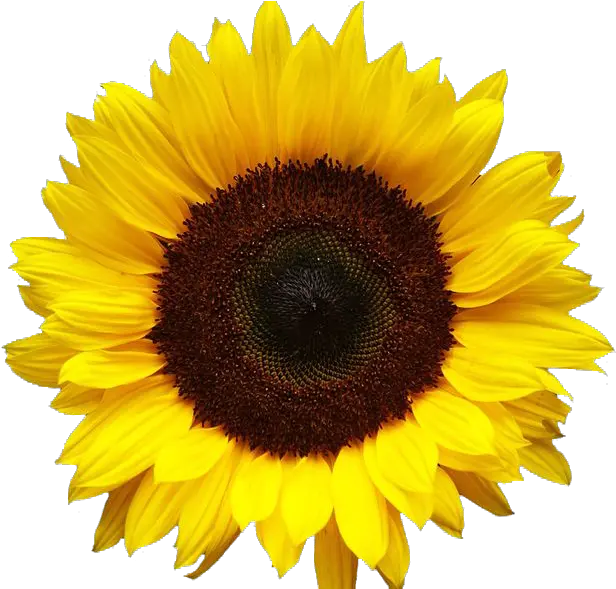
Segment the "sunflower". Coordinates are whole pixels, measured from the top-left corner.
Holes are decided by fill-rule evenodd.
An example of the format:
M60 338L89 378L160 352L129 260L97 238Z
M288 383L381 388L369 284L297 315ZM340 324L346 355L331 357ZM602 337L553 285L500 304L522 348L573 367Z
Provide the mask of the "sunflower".
M97 552L124 540L129 555L178 528L176 568L193 565L204 555L192 579L208 570L251 522L280 577L296 564L306 541L315 536L315 570L320 589L353 589L359 559L378 571L389 587L401 588L410 562L402 514L421 529L429 519L451 536L461 537L464 522L461 495L498 516L512 513L499 484L522 479L520 467L554 482L570 483L567 461L553 445L571 408L559 398L568 395L549 368L600 370L595 360L613 349L603 335L568 312L598 296L588 274L562 263L577 246L568 237L583 219L553 224L575 198L550 196L563 170L559 152L526 152L483 172L500 135L507 78L503 70L485 79L458 100L448 79L440 80L438 58L409 73L401 44L373 62L367 62L361 3L353 9L332 45L311 26L294 46L278 4L265 1L256 17L251 54L232 24L215 21L205 60L195 46L177 33L170 45L171 73L151 65L152 98L113 82L94 103L94 121L69 114L67 127L78 149L79 166L61 160L68 183L48 182L42 197L66 239L24 238L13 243L24 304L44 318L40 333L7 345L7 362L19 376L40 386L61 388L51 405L60 412L85 416L68 440L58 462L77 466L69 491L70 501L109 493L93 545Z

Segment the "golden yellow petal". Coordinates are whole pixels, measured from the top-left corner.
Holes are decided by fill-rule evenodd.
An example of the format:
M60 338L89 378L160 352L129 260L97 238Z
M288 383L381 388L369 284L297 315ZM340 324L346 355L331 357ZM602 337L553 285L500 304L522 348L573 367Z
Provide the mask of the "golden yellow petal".
M424 393L413 398L412 410L417 421L438 444L450 449L469 454L490 454L495 452L494 445L494 430L490 421L486 415L472 403L464 399L452 395L442 390L435 389Z
M392 507L388 505L389 529L389 542L388 549L385 555L378 564L377 568L383 579L388 585L389 589L402 589L410 563L410 553L407 539L399 512Z
M80 352L71 357L61 368L59 379L60 384L69 381L83 386L95 388L110 388L126 384L133 383L152 375L162 368L166 362L163 356L159 355L154 344L146 340L140 340L105 350L99 350Z
M126 517L132 499L140 483L141 474L111 492L104 507L101 519L96 530L93 551L98 552L110 548L117 544L123 537Z
M315 568L319 589L355 589L357 576L358 559L347 546L341 536L333 516L326 526L315 537Z
M75 244L79 245L82 253L94 259L102 265L118 271L134 274L145 274L159 271L162 264L162 249L158 241L150 234L127 223L108 209L100 199L76 186L49 182L42 194L46 205L52 213L57 224L71 239ZM87 222L91 219L97 219L96 223Z
M506 498L496 483L489 481L482 477L474 473L468 472L462 472L449 469L445 469L450 478L452 479L460 494L484 509L498 516L503 516L512 515L513 513Z
M46 334L40 333L35 335L15 341L6 345L7 363L16 374L29 382L45 387L59 387L59 376L66 361L74 357L76 351L56 342Z
M534 220L517 222L492 240L487 241L452 266L452 274L447 287L455 293L453 300L460 307L475 307L490 304L532 281L557 266L576 249L578 244L569 241L565 235L541 222Z
M336 521L342 537L349 548L373 570L386 552L389 540L389 531L385 499L373 484L365 465L361 449L357 447L345 447L340 450L335 462L332 475L332 491Z
M510 303L499 302L486 307L462 311L453 319L454 335L461 344L469 348L491 349L494 353L510 354L518 356L541 367L592 369L592 361L610 352L612 348L605 336L585 323L560 311L534 304Z

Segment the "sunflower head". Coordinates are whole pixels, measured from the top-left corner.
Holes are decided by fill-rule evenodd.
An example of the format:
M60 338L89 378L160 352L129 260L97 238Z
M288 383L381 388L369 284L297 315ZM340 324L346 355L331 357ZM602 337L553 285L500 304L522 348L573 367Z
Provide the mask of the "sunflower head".
M499 516L512 513L499 485L521 479L520 467L560 484L570 482L569 464L552 443L571 408L559 398L567 394L549 368L600 370L594 360L612 350L604 335L568 313L599 294L589 275L563 263L577 245L568 237L583 219L554 224L575 199L550 195L563 170L560 153L535 151L520 154L485 171L501 131L506 74L498 71L458 99L448 79L440 80L439 59L409 73L401 44L371 63L366 58L361 4L354 8L332 45L311 26L294 46L284 16L275 2L265 2L257 14L251 53L231 23L215 23L206 58L179 33L170 43L171 73L151 67L152 98L121 84L107 84L94 106L94 121L69 114L68 128L77 146L79 165L62 160L67 183L48 182L42 197L66 238L22 238L13 244L25 305L44 319L40 333L7 345L7 362L19 376L41 386L61 388L51 405L61 412L85 415L67 442L58 462L77 466L69 491L70 500L110 494L95 536L95 550L104 550L124 539L128 553L160 539L178 525L176 567L191 565L205 555L193 578L213 565L249 523L256 522L257 536L281 576L297 563L306 540L315 535L315 572L321 589L354 589L359 558L378 571L390 588L402 588L410 559L401 515L422 528L429 520L459 538L464 524L460 495Z

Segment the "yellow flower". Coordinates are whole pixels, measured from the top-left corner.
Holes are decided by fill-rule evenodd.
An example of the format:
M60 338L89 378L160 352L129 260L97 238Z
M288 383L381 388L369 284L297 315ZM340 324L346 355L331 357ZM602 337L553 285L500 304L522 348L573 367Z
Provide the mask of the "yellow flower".
M550 195L563 169L560 153L528 151L481 174L496 145L503 118L504 72L495 73L458 100L448 80L440 81L439 59L409 73L401 44L374 62L367 63L361 4L354 8L332 46L311 26L294 46L284 16L275 2L265 2L257 14L250 55L232 24L215 22L208 48L209 62L180 34L171 40L171 74L151 66L152 99L122 84L107 84L94 106L94 121L69 115L68 128L78 148L79 166L62 160L68 183L48 182L42 196L67 239L23 238L13 244L24 304L44 318L41 333L7 345L7 362L18 375L40 386L61 388L51 405L60 412L86 415L68 440L58 462L77 466L69 491L71 501L110 493L94 538L97 552L124 540L129 553L157 541L178 525L177 568L205 559L189 577L198 577L214 564L249 523L256 522L257 536L281 576L297 563L306 540L315 535L315 566L320 589L353 589L359 558L378 571L390 588L401 588L410 562L401 514L422 528L429 519L449 534L460 538L464 522L460 495L499 516L512 513L498 484L521 479L520 466L558 484L570 482L569 464L552 443L571 408L558 397L568 394L548 368L601 370L594 361L613 349L602 334L568 313L598 295L587 274L562 263L578 245L568 238L583 219L553 225L575 199Z

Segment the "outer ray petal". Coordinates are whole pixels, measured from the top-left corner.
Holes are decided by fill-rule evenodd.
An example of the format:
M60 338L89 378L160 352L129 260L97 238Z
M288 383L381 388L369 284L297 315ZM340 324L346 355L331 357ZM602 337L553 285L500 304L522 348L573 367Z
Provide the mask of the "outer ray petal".
M188 215L188 208L181 196L181 190L159 172L152 165L139 162L109 142L89 136L78 136L75 140L82 169L98 192L104 196L106 204L115 214L140 229L168 238L175 238L182 230L184 220Z
M553 393L546 391L541 391L506 404L507 407L515 407L525 411L536 415L541 418L556 420L564 423L568 414L570 413L571 407L562 401Z
M528 152L513 157L495 166L480 177L464 194L464 205L444 214L440 221L440 226L443 232L444 251L451 252L468 251L493 234L516 222L535 217L535 210L544 203L557 182L562 170L562 160L558 152ZM543 219L547 224L551 221Z
M418 426L414 418L408 418L383 427L378 433L376 440L377 458L381 471L395 484L405 490L420 493L432 493L438 458L438 448L428 433Z
M282 483L282 467L280 459L266 452L258 456L253 455L243 463L233 484L231 491L230 498L233 515L242 531L252 521L261 521L269 517L273 512L278 502Z
M389 543L387 552L378 564L378 570L384 580L388 585L389 589L403 589L405 579L410 563L410 552L405 532L400 515L394 508L388 505L389 527Z
M261 544L270 557L272 564L276 569L280 578L284 576L298 561L301 555L303 549L304 543L297 544L291 540L286 528L279 507L268 518L256 523L257 536Z
M435 481L435 498L434 509L431 517L432 521L444 531L454 537L461 538L464 525L464 514L462 505L458 491L455 485L444 469L438 468Z
M190 482L191 487L180 513L177 549L176 568L193 564L202 553L217 552L239 531L232 515L229 497L229 489L243 456L240 448L230 442L228 450L217 464L201 478Z
M133 477L154 464L157 453L169 442L185 433L192 423L192 407L178 397L174 390L165 395L155 389L146 391L135 397L119 403L103 403L97 411L105 414L104 421L83 438L78 450L65 451L59 461L63 463L74 463L78 468L75 483L80 486L93 487L111 485Z
M370 567L374 569L386 552L389 539L389 534L385 500L373 484L365 465L361 450L355 447L345 447L339 452L334 465L332 477L332 491L336 521L342 537L349 548Z
M178 522L181 506L185 499L187 485L174 483L166 484L155 484L151 467L144 475L127 512L125 527L125 543L128 554L132 555L137 549L156 542L169 533Z
M113 547L123 538L124 534L126 516L133 497L140 483L141 474L116 489L110 492L108 499L103 510L102 516L95 533L94 546L93 551L98 552Z
M567 312L583 304L591 301L598 296L602 289L589 284L590 276L572 267L561 265L544 274L508 295L502 302L529 304L538 304Z
M355 589L357 576L358 559L343 541L333 516L327 525L315 537L315 568L319 589Z
M508 80L505 70L501 70L489 76L477 84L462 97L459 101L459 105L463 106L476 100L487 99L502 100L506 91Z
M57 297L48 307L55 313L43 323L42 330L63 343L76 349L94 349L108 347L139 339L147 334L155 324L156 316L156 306L151 297L137 292L123 291L116 288L98 291L88 290L72 290ZM84 335L90 345L84 345Z
M424 393L414 398L412 407L414 416L421 427L425 429L437 443L453 450L470 454L489 454L494 453L494 431L491 423L487 416L473 404L466 400L452 395L442 390L435 389Z
M538 441L529 446L520 450L520 460L523 467L531 472L548 480L561 484L571 484L571 471L568 463L566 459L553 445L551 441Z
M479 506L498 516L512 515L513 513L504 495L496 483L491 482L476 474L469 472L463 472L447 469L445 469L455 484L460 494Z
M326 525L332 515L333 505L331 493L331 468L321 456L310 456L302 458L292 470L288 473L281 490L280 504L281 514L285 522L290 537L294 544L299 545L318 532Z
M75 252L74 254L62 253L47 253L28 256L14 264L12 268L25 280L29 281L40 293L45 300L46 305L58 295L79 289L99 289L113 287L128 291L139 291L145 294L153 293L156 283L149 277L123 275Z
M64 363L60 371L59 382L63 383L69 381L88 387L97 388L110 388L126 384L134 383L155 373L165 365L165 359L157 353L155 346L145 339L106 350L87 351L78 353Z
M268 140L268 153L273 154L278 154L278 132L277 128L278 96L278 90L281 76L292 47L290 31L284 15L276 2L266 0L256 14L252 43L252 53L258 78L260 82L257 86L257 96L260 106L259 110L263 115L265 119L266 136Z
M59 412L71 415L87 414L94 410L99 406L103 396L103 390L84 387L70 383L63 385L60 391L51 402L51 407Z
M442 368L444 376L455 389L470 400L489 402L506 401L523 397L546 388L541 372L528 361L515 356L501 353L493 353L485 349L475 349L456 346L449 351Z
M165 446L157 457L154 468L154 478L156 483L190 480L203 476L216 465L228 449L229 443L223 432L219 427L207 428L195 426L184 435Z
M461 311L453 320L454 336L463 345L470 348L489 348L495 353L513 354L542 367L592 369L593 361L611 351L612 347L602 334L583 322L556 310L536 305L501 302L483 308Z
M236 174L246 169L249 163L245 140L231 114L224 90L211 65L205 62L197 48L177 32L171 43L170 50L172 68L170 79L169 108L174 129L181 142L183 152L191 167L195 170L210 189L226 186ZM222 143L227 147L223 151L219 148Z
M336 80L334 76L332 49L314 27L310 27L292 50L281 75L277 98L278 108L278 153L282 161L289 159L311 162L329 151L331 139L331 130Z
M380 493L399 511L412 521L421 530L432 514L434 495L431 493L414 493L408 492L397 486L386 478L379 466L377 458L376 441L373 437L364 439L363 454L364 461L371 480Z
M237 538L240 533L239 529L234 521L230 520L226 528L217 536L209 542L210 547L203 560L197 569L191 573L185 576L194 580L208 571L225 553Z
M124 149L138 160L153 166L168 178L177 186L183 197L190 201L202 201L205 195L205 187L189 166L182 154L178 143L175 139L168 113L159 104L127 85L115 83L103 84L107 96L98 96L98 109L104 109L108 126L113 130Z
M79 245L84 253L106 266L115 270L132 274L145 274L159 271L162 264L162 248L159 242L150 234L126 222L107 208L100 199L76 186L49 182L43 193L43 198L58 225L72 241ZM95 218L97 223L87 222Z
M452 266L452 277L447 287L455 292L454 301L459 307L474 307L489 304L503 297L544 274L558 265L575 250L577 244L568 240L566 236L539 221L530 220L515 223L495 239L486 242Z
M61 370L64 363L75 355L75 351L52 340L47 334L40 333L35 335L15 341L5 346L7 354L6 362L17 375L31 383L46 387L57 387Z
M461 108L455 113L452 128L433 163L423 174L416 179L411 189L411 198L427 205L434 202L480 163L484 165L494 149L503 122L503 109L501 101L485 100L475 101Z
M228 22L223 24L215 24L207 49L211 64L224 89L231 113L245 139L249 157L249 166L253 167L268 159L268 143L266 133L267 117L260 111L261 105L257 99L260 81L256 76L255 60L248 53L241 37L233 25Z

